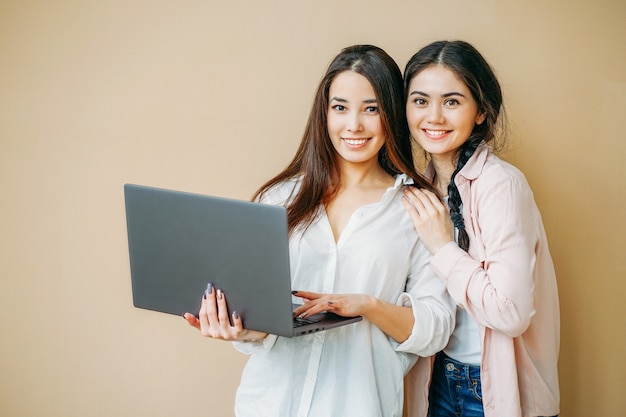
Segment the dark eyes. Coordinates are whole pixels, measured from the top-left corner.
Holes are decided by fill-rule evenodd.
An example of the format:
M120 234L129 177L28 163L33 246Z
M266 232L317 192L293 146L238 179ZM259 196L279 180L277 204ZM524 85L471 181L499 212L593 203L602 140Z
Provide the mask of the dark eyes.
M377 113L378 111L378 107L376 106L367 106L364 110L365 113ZM344 106L340 104L336 104L330 107L332 108L332 109L340 112L344 111L348 109Z
M460 105L460 103L457 99L453 98L447 98L443 103L443 105L447 107L451 107ZM414 104L418 105L419 106L427 106L428 104L427 100L423 98L417 98L413 100Z

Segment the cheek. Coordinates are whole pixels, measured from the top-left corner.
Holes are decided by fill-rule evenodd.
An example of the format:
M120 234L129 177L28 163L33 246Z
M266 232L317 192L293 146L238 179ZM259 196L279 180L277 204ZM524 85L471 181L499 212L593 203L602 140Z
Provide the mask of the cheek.
M406 114L408 126L411 134L414 136L420 131L419 126L419 117L414 113L416 112L411 112L407 110L407 114Z
M420 119L420 115L418 111L417 112L413 106L407 106L406 111L407 122L410 124L417 124L419 119Z
M369 128L370 130L376 134L376 135L381 136L383 135L383 130L381 121L377 117L377 119L371 121Z
M473 118L465 118L465 119L458 122L459 126L463 126L464 128L467 133L468 137L476 126L476 120Z
M336 132L339 127L339 124L337 118L330 115L327 118L327 127L328 133L332 135L333 132Z

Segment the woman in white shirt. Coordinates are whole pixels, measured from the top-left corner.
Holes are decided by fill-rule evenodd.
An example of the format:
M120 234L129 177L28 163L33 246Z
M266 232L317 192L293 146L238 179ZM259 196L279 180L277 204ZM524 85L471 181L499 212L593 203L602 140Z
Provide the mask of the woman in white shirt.
M290 237L290 259L295 301L305 302L293 313L303 318L326 310L344 316L364 316L361 322L305 336L286 338L244 329L237 312L227 312L226 294L208 284L198 319L188 312L183 317L206 337L233 341L237 349L250 355L237 392L235 408L236 416L385 417L402 415L403 377L419 356L431 355L444 347L454 326L454 306L442 283L429 268L430 255L417 237L412 223L401 202L405 183L431 189L430 185L414 171L404 113L401 72L394 61L380 48L366 45L347 47L333 60L319 86L300 147L287 168L260 188L254 196L255 201L287 206Z

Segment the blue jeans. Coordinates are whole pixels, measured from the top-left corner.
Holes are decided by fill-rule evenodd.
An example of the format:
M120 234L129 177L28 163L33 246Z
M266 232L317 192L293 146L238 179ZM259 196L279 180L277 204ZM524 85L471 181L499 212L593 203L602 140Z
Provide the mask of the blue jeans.
M455 360L441 352L436 355L429 395L429 417L484 417L484 413L482 401L482 393L479 366L462 363Z
M484 417L480 376L480 367L476 365L465 364L452 359L441 352L436 355L429 395L429 417Z

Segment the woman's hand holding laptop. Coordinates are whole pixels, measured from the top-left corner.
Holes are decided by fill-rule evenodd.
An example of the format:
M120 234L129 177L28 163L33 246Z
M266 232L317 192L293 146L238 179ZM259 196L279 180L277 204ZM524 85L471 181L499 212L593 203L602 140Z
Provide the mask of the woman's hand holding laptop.
M200 310L197 317L190 313L186 312L183 316L189 324L199 330L203 336L230 341L244 341L263 340L267 335L267 333L245 329L244 330L242 321L237 311L233 311L232 315L232 326L229 318L225 295L220 289L215 290L210 282L203 296Z

